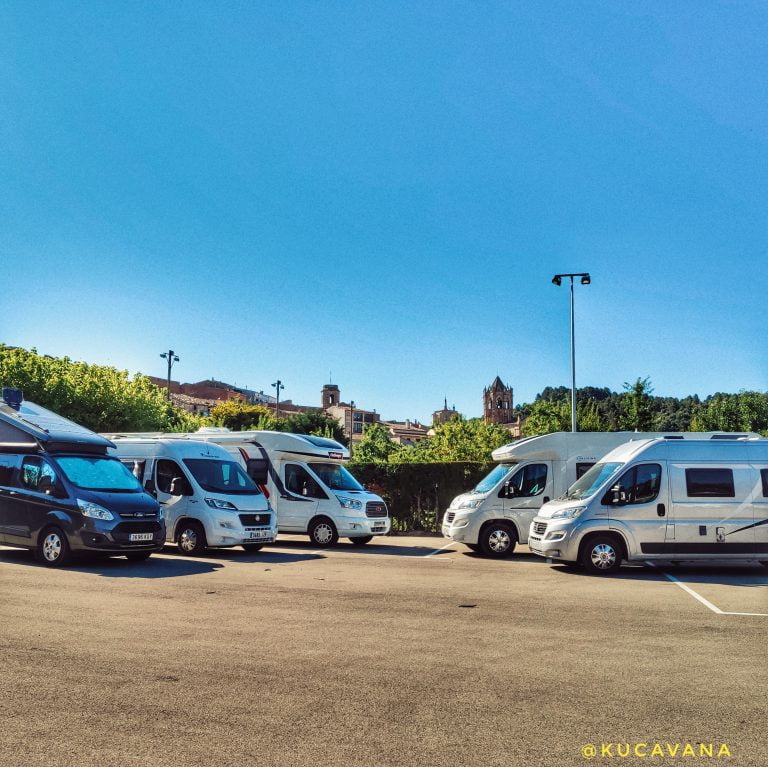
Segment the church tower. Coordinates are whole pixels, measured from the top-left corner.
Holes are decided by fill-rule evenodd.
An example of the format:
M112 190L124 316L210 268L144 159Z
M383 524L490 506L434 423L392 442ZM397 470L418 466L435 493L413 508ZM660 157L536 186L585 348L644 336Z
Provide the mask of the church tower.
M330 407L339 405L340 401L340 391L338 386L334 384L327 384L323 386L321 394L321 401L322 407L325 411Z
M515 420L513 413L513 388L505 385L497 374L497 376L489 387L485 388L483 392L483 412L485 421L501 425L512 424Z

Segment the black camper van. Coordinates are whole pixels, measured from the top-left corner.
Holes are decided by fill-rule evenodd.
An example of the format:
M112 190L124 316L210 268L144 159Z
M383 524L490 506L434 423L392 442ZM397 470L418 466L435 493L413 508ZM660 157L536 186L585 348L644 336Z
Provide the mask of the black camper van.
M76 552L98 552L110 555L124 555L133 560L143 560L162 548L165 538L165 528L161 508L155 499L144 491L137 479L120 461L107 454L107 448L114 446L110 441L44 408L24 400L20 389L3 388L0 404L0 544L34 550L40 562L48 566L65 565Z

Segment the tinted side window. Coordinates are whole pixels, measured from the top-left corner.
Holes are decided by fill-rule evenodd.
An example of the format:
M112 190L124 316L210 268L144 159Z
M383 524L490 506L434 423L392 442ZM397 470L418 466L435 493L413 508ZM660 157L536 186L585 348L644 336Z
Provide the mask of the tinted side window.
M156 476L156 486L158 491L173 495L191 495L192 491L185 474L178 464L174 461L166 459L161 459L157 461Z
M768 497L768 469L761 469L760 471L762 483L762 491L763 497Z
M39 492L45 492L53 488L57 481L56 473L48 462L38 457L28 457L23 459L21 470L21 484L28 489Z
M313 477L301 466L293 464L287 464L285 467L285 484L288 491L296 495L313 498L328 498Z
M613 487L617 486L621 497L626 505L649 503L657 498L661 483L661 466L657 464L642 464L628 470L606 494L603 500L603 504L610 504L613 493Z
M702 469L685 469L687 494L690 497L722 497L731 498L735 497L733 473L731 469L702 468Z
M146 462L145 460L121 459L121 463L133 474L135 478L141 482L143 478Z
M538 495L544 491L547 479L547 464L529 464L515 473L509 483L509 487L514 489L514 497L532 497ZM501 487L500 496L506 495L506 487Z
M595 465L594 463L576 463L576 479L581 478L591 467Z
M11 487L18 486L18 478L15 473L19 463L19 457L10 455L0 455L0 486Z

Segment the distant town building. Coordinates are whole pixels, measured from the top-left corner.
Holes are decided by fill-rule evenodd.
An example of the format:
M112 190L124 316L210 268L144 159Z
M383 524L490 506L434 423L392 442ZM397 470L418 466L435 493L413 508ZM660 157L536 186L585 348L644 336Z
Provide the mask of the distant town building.
M352 402L348 403L341 401L341 395L339 387L334 384L327 384L322 388L321 395L322 410L339 423L343 430L346 437L355 442L361 441L365 430L368 426L380 422L380 415L374 410L367 410L359 407Z
M483 390L483 416L485 421L491 423L502 426L510 431L511 435L516 438L521 437L521 420L519 416L515 416L513 410L513 387L506 386L497 374L491 385Z
M429 428L417 421L406 420L402 422L398 421L382 421L381 423L389 429L391 439L398 444L403 445L413 445L429 437Z
M447 398L444 399L444 409L433 412L432 417L432 426L433 428L441 424L446 423L456 417L461 416L456 410L455 404L452 409L449 409L447 403Z

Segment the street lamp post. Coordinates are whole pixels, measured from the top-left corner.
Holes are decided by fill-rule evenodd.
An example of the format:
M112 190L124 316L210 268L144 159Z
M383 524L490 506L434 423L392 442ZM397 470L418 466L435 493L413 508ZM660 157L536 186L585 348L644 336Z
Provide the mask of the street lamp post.
M575 326L574 303L574 278L579 277L582 285L587 285L591 284L591 279L589 273L567 273L563 274L556 274L552 279L552 283L558 286L562 285L562 278L570 278L570 319L571 341L571 428L572 432L577 432L576 411L576 394L575 371Z
M350 400L350 423L349 432L350 436L349 441L349 447L350 459L352 458L353 450L354 426L354 412L355 404L354 400Z
M180 360L173 350L168 350L168 351L160 354L161 358L167 359L167 396L168 400L171 400L171 373L174 362L179 362Z
M272 387L276 389L276 418L279 418L279 409L280 393L281 389L284 389L284 385L279 378L276 382L272 383Z

